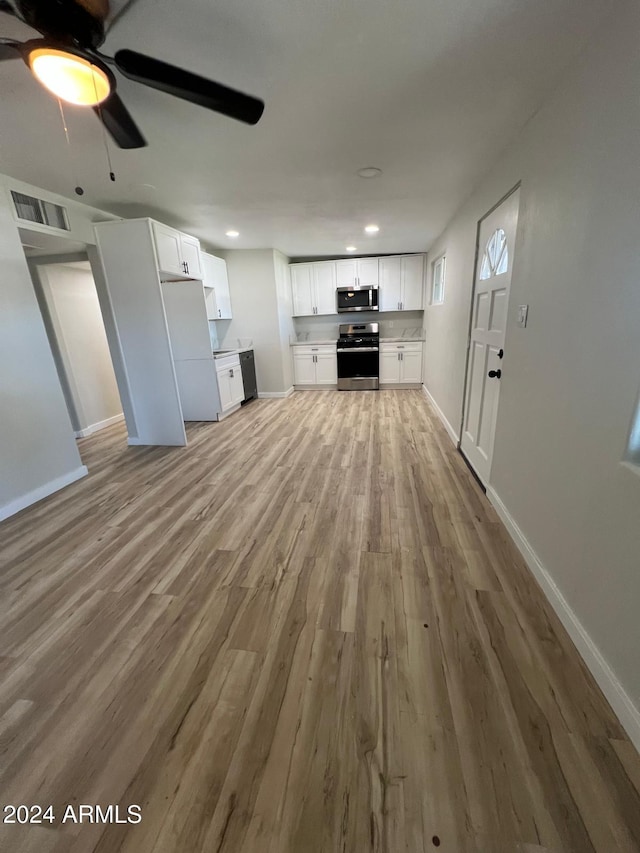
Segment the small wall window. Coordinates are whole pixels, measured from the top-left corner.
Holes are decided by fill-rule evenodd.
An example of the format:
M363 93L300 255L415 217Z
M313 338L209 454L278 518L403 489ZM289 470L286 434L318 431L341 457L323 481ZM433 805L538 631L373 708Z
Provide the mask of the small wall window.
M432 292L431 305L443 304L444 300L446 257L442 256L433 263L432 284Z

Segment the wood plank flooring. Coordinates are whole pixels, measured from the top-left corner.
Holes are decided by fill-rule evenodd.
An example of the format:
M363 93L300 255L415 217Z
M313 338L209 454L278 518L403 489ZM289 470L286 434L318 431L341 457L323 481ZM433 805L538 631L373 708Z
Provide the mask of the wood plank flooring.
M127 447L119 424L79 443L91 476L0 525L0 788L2 804L53 805L55 824L0 826L0 850L20 853L423 853L437 848L444 853L638 853L640 849L640 760L490 507L418 390L371 393L304 392L285 400L257 401L221 424L190 424L187 449ZM143 820L139 825L60 822L66 806L82 804L140 806Z

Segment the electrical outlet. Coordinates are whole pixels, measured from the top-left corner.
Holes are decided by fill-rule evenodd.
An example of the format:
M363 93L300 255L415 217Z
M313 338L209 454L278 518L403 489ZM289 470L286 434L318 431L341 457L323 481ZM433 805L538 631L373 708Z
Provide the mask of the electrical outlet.
M529 307L528 304L518 305L518 310L517 323L519 327L524 328L527 326L528 311Z

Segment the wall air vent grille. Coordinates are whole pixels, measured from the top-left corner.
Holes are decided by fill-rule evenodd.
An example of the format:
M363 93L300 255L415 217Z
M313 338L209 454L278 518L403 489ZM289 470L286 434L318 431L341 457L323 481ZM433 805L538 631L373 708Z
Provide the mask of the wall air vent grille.
M69 231L70 229L65 207L11 190L11 194L17 216L21 220L37 223L61 230Z

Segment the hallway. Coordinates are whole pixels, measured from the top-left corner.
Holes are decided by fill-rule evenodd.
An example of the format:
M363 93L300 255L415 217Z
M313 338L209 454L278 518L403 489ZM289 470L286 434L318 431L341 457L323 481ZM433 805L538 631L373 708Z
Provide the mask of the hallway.
M437 848L445 853L636 853L640 848L640 760L498 519L420 391L304 392L283 400L259 400L220 424L191 424L186 449L125 447L120 423L78 443L90 476L0 525L1 636L0 777L3 803L53 805L54 825L0 827L0 849L20 853L417 853ZM66 805L140 805L143 819L139 825L60 824Z

